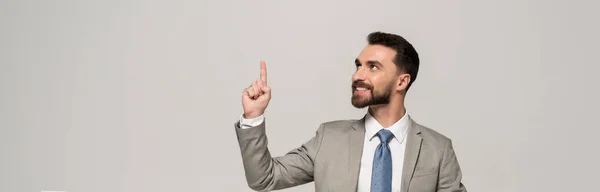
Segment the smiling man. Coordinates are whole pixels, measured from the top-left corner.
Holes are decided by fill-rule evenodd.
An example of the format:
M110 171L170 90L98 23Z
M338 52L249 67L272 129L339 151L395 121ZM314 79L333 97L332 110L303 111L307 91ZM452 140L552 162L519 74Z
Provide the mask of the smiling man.
M267 83L266 63L262 62L260 77L242 92L243 114L235 124L235 129L241 151L246 178L250 188L258 191L283 189L315 181L315 191L400 192L452 192L467 191L461 181L462 174L450 139L439 133L414 121L408 114L404 102L408 90L417 77L419 62L418 54L411 44L399 35L381 32L373 32L367 36L368 43L355 60L356 70L352 77L352 91L351 104L357 108L368 107L368 111L362 118L353 120L339 120L322 123L313 138L284 155L275 157L271 156L267 146L266 119L263 115L271 98L271 90Z

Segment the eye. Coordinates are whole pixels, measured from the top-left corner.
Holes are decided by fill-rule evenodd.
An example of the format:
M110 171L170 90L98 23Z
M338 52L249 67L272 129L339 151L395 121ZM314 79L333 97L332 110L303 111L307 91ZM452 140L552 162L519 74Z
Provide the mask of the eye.
M370 69L374 70L379 68L375 65L370 65L370 67L369 65Z

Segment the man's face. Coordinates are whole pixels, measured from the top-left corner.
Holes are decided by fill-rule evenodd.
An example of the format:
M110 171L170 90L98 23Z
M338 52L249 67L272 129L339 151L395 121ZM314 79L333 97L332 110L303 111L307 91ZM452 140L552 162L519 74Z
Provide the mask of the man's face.
M362 51L355 62L357 68L352 77L352 89L353 93L351 99L352 105L358 108L363 108L371 105L388 104L390 100L390 96L395 89L397 82L397 68L393 61L393 60L396 55L396 51L381 45L367 45Z

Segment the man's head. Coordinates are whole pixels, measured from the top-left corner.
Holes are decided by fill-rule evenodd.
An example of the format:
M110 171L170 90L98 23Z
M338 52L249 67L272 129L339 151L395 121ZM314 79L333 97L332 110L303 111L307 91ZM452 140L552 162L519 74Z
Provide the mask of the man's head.
M367 36L368 44L361 52L355 61L356 70L352 78L352 105L358 108L361 108L373 105L388 104L393 96L401 96L397 98L403 98L407 91L415 80L417 76L419 65L419 58L417 53L413 46L401 36L393 34L381 32L373 32Z

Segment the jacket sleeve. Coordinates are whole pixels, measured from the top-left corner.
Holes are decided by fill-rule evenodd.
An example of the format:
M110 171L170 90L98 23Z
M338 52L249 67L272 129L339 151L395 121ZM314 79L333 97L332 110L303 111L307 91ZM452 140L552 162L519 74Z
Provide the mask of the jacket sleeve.
M255 127L244 129L240 128L239 122L235 122L235 129L241 153L246 178L248 186L255 191L276 190L292 187L307 183L313 181L314 165L314 160L318 152L323 136L323 124L317 129L316 135L299 147L292 150L282 156L272 157L268 148L268 140L265 131L266 123L264 120L261 124Z
M452 142L449 138L445 145L441 162L438 183L437 192L465 192L467 191L461 180L462 180L462 173L454 151L452 146Z

